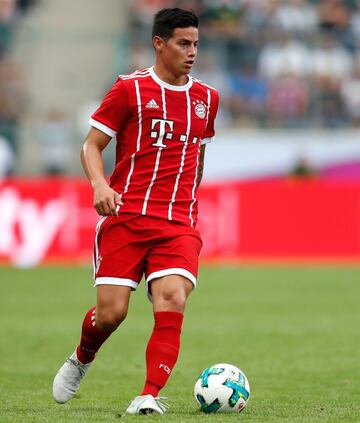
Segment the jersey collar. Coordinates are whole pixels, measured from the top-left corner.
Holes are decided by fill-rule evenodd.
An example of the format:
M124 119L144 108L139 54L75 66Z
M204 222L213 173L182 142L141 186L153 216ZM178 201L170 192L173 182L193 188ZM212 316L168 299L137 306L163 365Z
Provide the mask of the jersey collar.
M193 83L193 81L190 75L189 74L189 79L187 83L185 85L179 86L172 85L165 82L160 79L156 74L152 66L149 70L151 76L154 81L159 85L169 90L178 91L185 91L190 89Z

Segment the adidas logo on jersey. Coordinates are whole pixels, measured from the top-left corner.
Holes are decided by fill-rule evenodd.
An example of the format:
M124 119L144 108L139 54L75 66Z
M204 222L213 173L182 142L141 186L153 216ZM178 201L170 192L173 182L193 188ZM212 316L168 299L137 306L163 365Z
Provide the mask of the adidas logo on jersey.
M159 107L155 100L153 99L152 99L147 103L146 108L159 108Z

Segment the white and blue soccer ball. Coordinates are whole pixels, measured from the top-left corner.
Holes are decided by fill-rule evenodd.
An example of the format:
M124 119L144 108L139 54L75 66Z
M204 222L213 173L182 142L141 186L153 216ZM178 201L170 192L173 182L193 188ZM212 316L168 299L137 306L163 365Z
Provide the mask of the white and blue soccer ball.
M220 363L207 368L201 373L195 384L194 391L194 395L196 400L200 406L201 411L206 413L225 412L241 412L246 406L250 396L250 388L248 380L244 373L238 368L230 364Z

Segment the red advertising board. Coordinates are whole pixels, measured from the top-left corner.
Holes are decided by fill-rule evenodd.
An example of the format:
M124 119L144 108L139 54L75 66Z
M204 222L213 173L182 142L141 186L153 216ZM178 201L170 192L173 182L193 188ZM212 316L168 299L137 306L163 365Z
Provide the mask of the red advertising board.
M354 260L360 260L360 183L284 179L271 181L214 183L203 185L199 193L200 215L198 226L204 242L202 254L203 259L229 260L269 259ZM46 262L91 262L95 223L100 219L92 208L92 190L85 179L62 179L13 179L0 183L0 260L24 267Z
M200 208L202 215L199 222L199 227L204 238L206 257L232 257L249 258L312 259L316 260L327 259L356 260L360 258L360 182L332 182L317 180L300 180L284 178L270 181L216 184L204 187L201 192Z

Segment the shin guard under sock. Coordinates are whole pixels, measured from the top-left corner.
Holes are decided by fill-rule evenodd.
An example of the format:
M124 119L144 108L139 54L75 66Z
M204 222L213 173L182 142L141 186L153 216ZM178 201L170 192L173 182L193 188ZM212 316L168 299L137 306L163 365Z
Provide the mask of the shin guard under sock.
M81 336L80 343L76 350L76 354L78 359L82 364L86 364L94 360L95 356L97 352L101 346L111 334L111 331L107 332L100 330L96 325L95 318L96 306L95 308L90 309L85 316L82 326L82 331Z
M164 387L173 369L178 357L180 346L180 338L183 319L183 314L178 312L169 312L166 311L154 313L155 322L152 334L149 340L146 351L146 365L147 371L145 385L141 394L142 395L150 394L156 397L160 389Z

